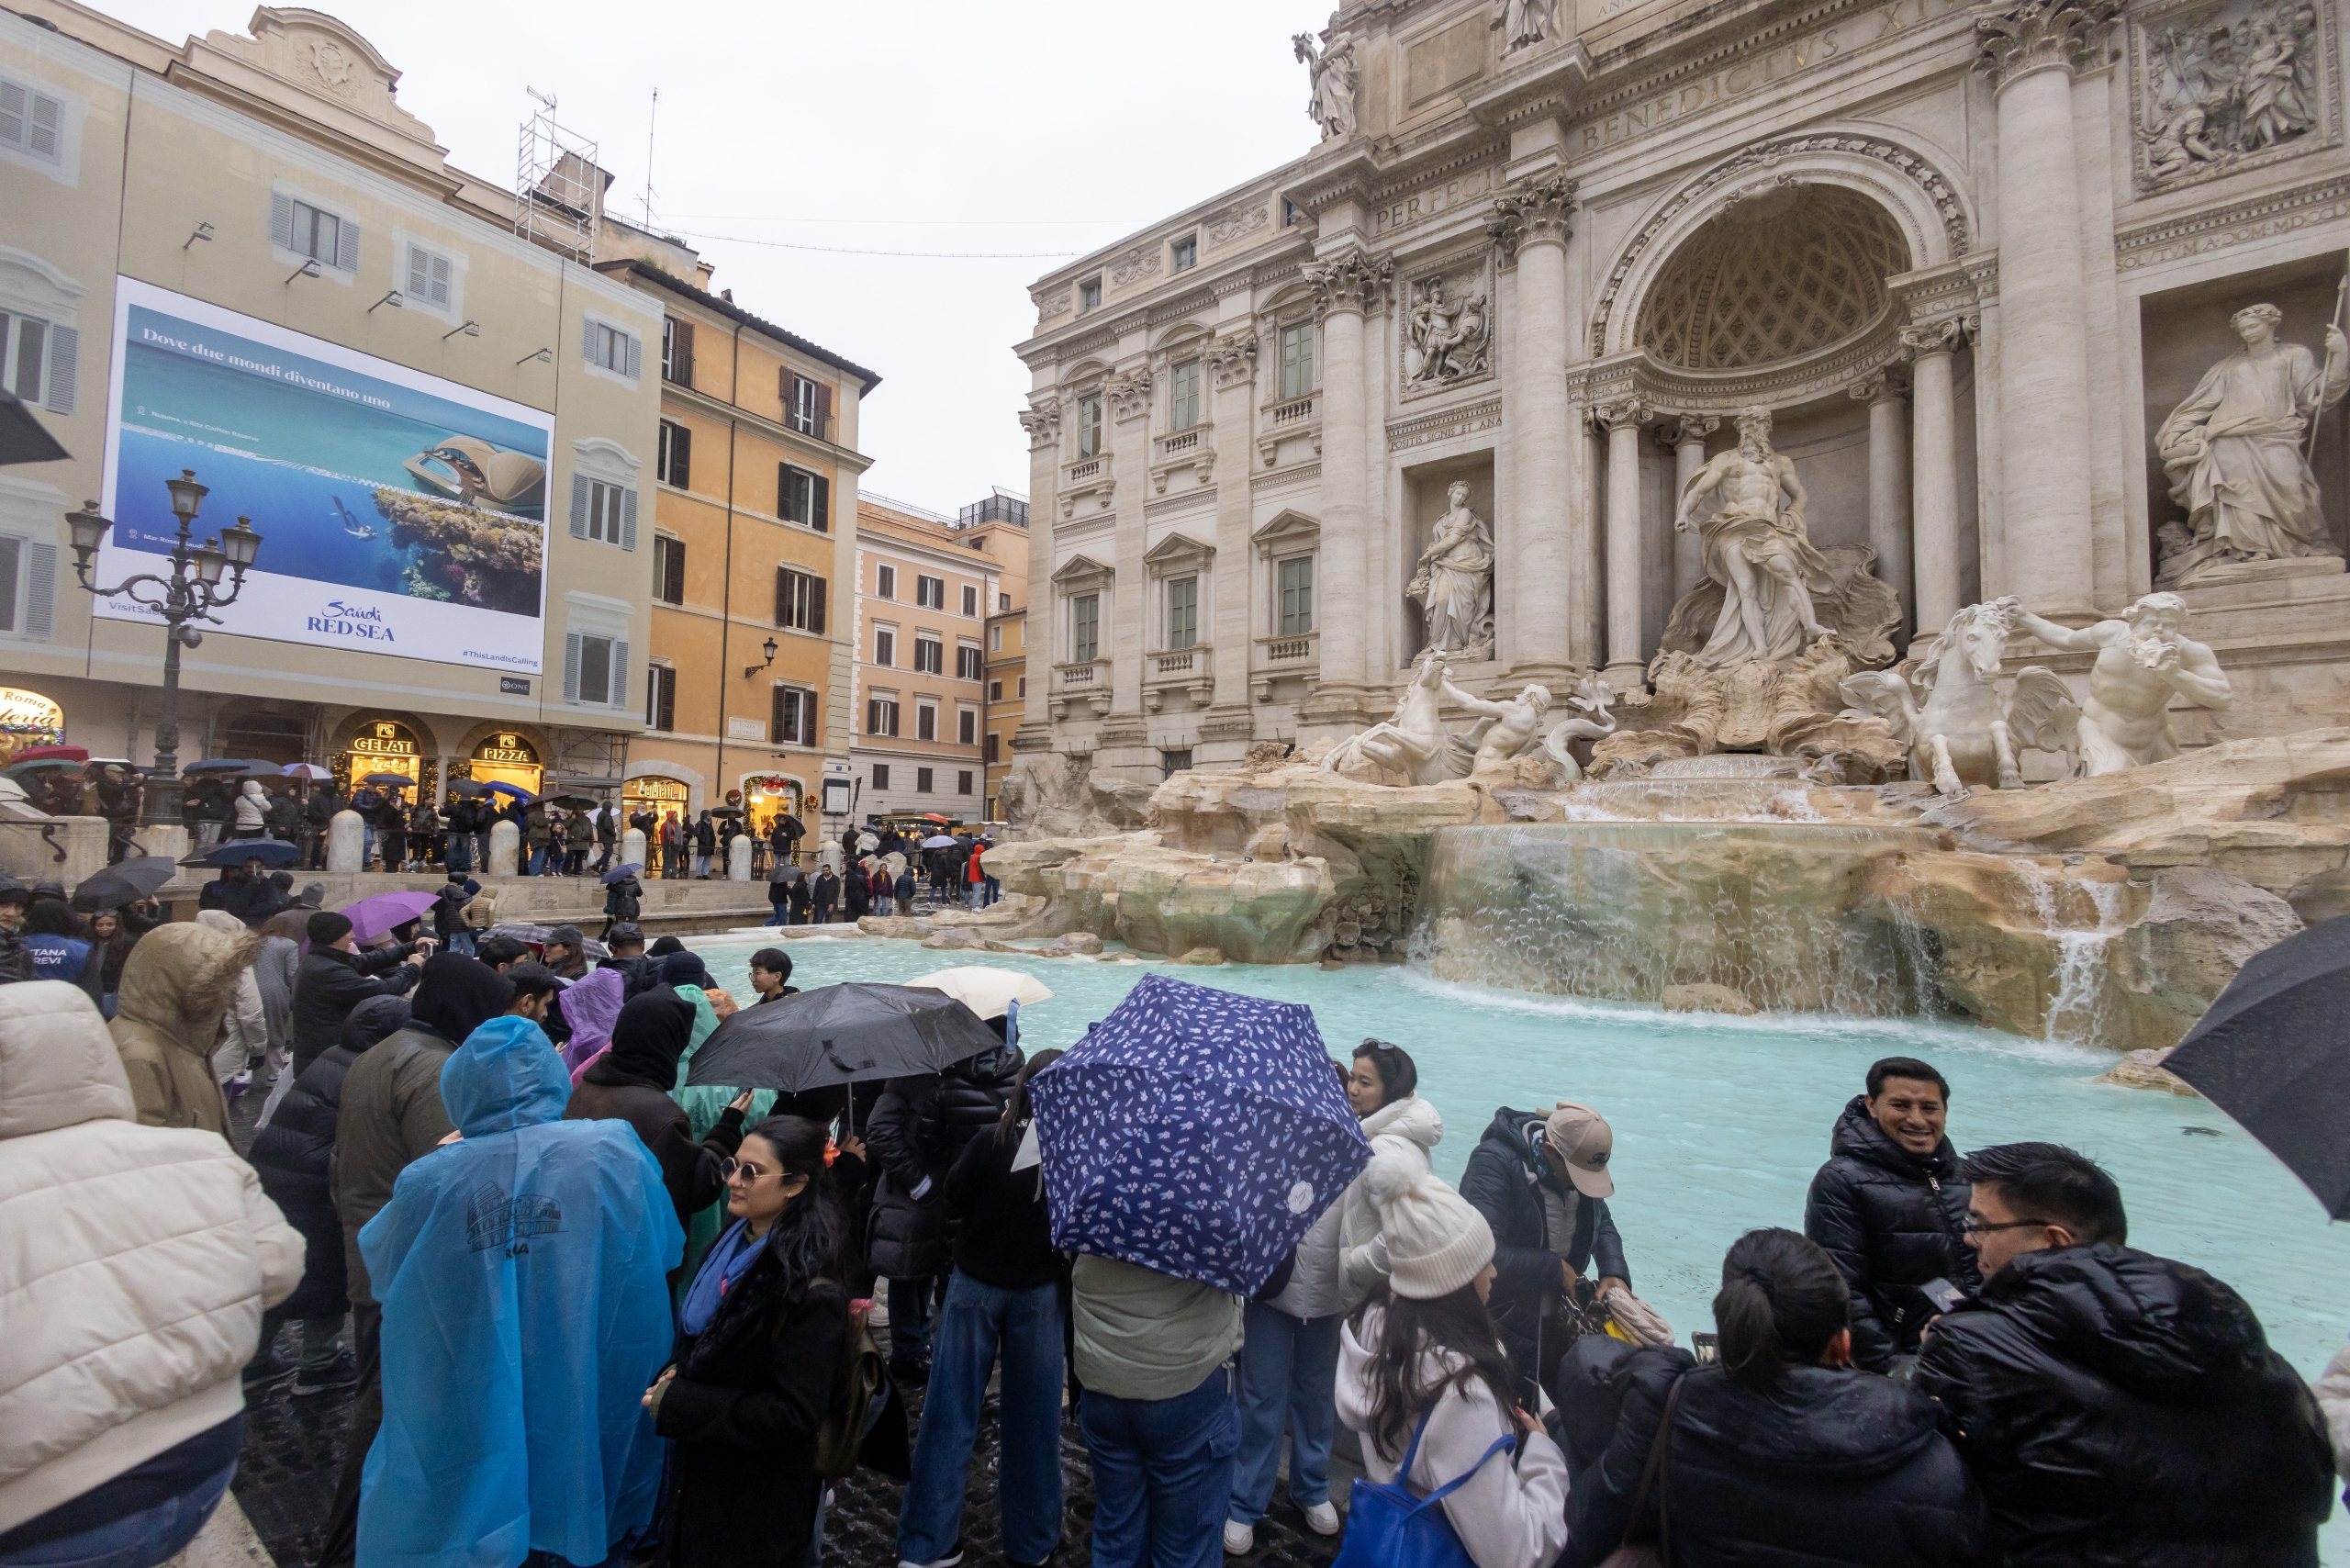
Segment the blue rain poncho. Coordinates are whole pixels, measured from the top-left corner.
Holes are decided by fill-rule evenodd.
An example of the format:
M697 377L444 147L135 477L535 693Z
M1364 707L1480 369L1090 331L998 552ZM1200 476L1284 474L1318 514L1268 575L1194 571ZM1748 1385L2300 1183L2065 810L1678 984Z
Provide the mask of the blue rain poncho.
M640 1400L668 1360L674 1334L664 1275L679 1261L684 1238L655 1161L625 1121L562 1121L571 1085L556 1050L535 1023L500 1016L479 1026L443 1067L442 1098L464 1141L436 1149L401 1172L391 1203L360 1232L360 1246L382 1306L383 1424L365 1462L358 1537L359 1568L512 1568L535 1550L583 1566L603 1562L615 1541L653 1521L662 1466L661 1446Z

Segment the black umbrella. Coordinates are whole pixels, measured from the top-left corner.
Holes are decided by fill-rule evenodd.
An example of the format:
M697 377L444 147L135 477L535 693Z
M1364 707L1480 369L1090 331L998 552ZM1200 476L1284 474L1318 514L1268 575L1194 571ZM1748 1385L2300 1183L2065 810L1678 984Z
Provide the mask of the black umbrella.
M228 841L205 854L189 857L179 863L183 865L225 868L241 865L250 857L274 867L288 865L298 859L302 852L297 846L277 840L263 838Z
M476 798L487 796L490 792L487 785L469 779L457 779L450 782L447 787L449 792L464 798Z
M2244 967L2164 1064L2225 1112L2290 1169L2336 1219L2350 1217L2350 1142L2342 1133L2350 1111L2350 918L2337 918L2319 924L2256 955Z
M930 989L867 983L828 986L736 1013L724 1021L690 1059L688 1083L776 1090L791 1094L822 1087L934 1072L1000 1046L1003 1042L962 1002Z
M264 759L204 759L181 768L182 775L190 776L211 773L258 778L282 776L284 770L280 766Z
M15 395L0 387L0 466L69 459L71 455L47 431Z
M805 826L796 815L787 813L780 818L779 824L788 838L796 842L804 836L806 832Z
M173 879L178 867L170 857L131 857L83 880L74 890L70 907L84 913L115 910L149 897Z

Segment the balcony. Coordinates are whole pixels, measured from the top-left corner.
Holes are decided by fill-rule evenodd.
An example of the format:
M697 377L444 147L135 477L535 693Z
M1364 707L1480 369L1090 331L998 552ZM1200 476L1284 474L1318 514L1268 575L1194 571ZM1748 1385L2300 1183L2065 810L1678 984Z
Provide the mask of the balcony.
M1320 451L1319 393L1311 393L1303 397L1265 405L1260 410L1257 442L1261 463L1269 468L1275 464L1280 444L1284 439L1311 437L1317 456Z
M1062 464L1059 494L1061 517L1065 521L1073 518L1080 503L1091 498L1092 510L1108 510L1114 502L1115 477L1112 454L1106 453Z
M1166 494L1170 479L1189 468L1199 485L1210 484L1215 457L1211 424L1202 423L1156 439L1151 474L1154 494Z
M1145 681L1144 700L1146 708L1153 713L1162 711L1170 695L1187 698L1193 707L1205 707L1213 698L1214 683L1214 647L1203 644L1185 649L1162 652L1149 655Z
M1111 663L1106 659L1098 659L1056 665L1051 700L1052 717L1058 720L1069 717L1071 704L1082 702L1096 718L1107 713L1113 701Z
M1251 692L1256 702L1270 702L1276 679L1297 678L1310 681L1318 672L1318 633L1309 632L1302 634L1262 636L1254 639Z

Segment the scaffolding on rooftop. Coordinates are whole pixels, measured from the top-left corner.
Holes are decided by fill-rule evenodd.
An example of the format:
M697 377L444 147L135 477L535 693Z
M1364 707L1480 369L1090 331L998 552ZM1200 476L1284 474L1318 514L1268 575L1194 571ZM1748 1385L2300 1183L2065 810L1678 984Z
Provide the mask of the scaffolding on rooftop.
M556 119L556 99L526 88L539 106L520 129L514 231L528 241L564 253L585 264L593 262L605 192L613 178L598 165L599 144L562 127Z

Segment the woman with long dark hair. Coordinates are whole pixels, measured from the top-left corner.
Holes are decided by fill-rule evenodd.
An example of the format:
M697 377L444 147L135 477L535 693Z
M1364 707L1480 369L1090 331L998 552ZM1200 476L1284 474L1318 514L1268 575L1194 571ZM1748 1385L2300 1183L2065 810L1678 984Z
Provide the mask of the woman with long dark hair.
M826 1162L826 1129L801 1117L778 1116L763 1120L744 1136L738 1158L726 1161L729 1224L700 1266L684 1297L674 1363L643 1396L660 1435L674 1441L674 1492L665 1530L667 1560L697 1568L800 1568L811 1562L823 1484L813 1464L815 1439L830 1406L851 1329L848 1296L840 1281L845 1227Z
M1046 1049L1029 1059L993 1127L972 1138L946 1177L944 1202L954 1237L954 1271L935 1326L928 1392L899 1525L899 1557L903 1563L928 1564L952 1556L959 1540L967 1477L989 1383L999 1355L1002 1362L999 1427L1002 1551L1013 1565L1042 1564L1061 1541L1063 1501L1059 1452L1064 1363L1058 1258L1052 1246L1041 1165L1014 1170L1032 1125L1028 1084L1063 1054Z
M1464 1551L1477 1568L1549 1568L1566 1542L1567 1464L1558 1446L1515 1401L1509 1365L1486 1304L1494 1275L1493 1233L1482 1215L1453 1190L1404 1154L1378 1155L1367 1173L1381 1208L1390 1272L1342 1327L1337 1413L1361 1435L1364 1470L1375 1484L1401 1484L1420 1498L1450 1485L1439 1506Z
M1729 1249L1713 1308L1719 1335L1718 1364L1696 1366L1688 1352L1666 1347L1633 1351L1617 1380L1626 1392L1615 1438L1596 1462L1578 1476L1569 1504L1570 1545L1561 1568L1600 1564L1625 1541L1662 1541L1674 1568L1791 1564L1863 1568L1965 1568L1991 1561L1979 1492L1939 1423L1934 1402L1913 1387L1852 1369L1851 1303L1845 1278L1824 1249L1796 1231L1751 1230Z

